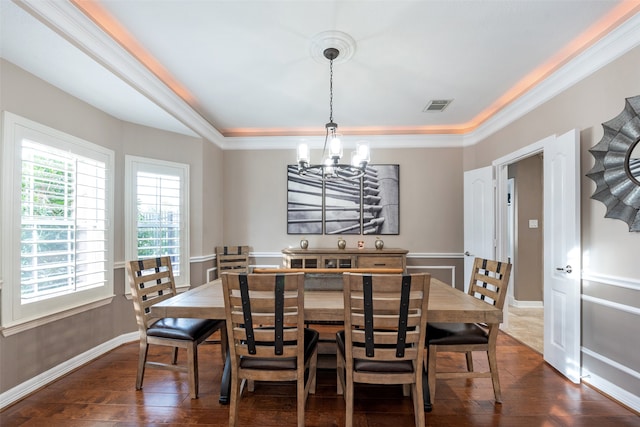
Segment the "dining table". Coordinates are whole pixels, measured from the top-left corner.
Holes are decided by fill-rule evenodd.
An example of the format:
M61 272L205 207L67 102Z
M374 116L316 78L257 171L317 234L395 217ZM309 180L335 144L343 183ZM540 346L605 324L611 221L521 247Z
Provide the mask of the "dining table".
M432 277L431 282L427 317L429 322L461 323L477 323L494 324L503 322L503 311L490 304L461 291L437 279ZM151 307L152 314L157 317L185 317L192 318L225 319L225 310L221 279L215 280L176 295ZM344 297L342 292L338 290L328 290L315 289L305 290L304 303L304 314L306 322L340 322L344 320ZM226 405L229 401L230 381L231 369L228 357L223 372L219 402ZM431 410L428 388L425 384L424 391L425 410Z

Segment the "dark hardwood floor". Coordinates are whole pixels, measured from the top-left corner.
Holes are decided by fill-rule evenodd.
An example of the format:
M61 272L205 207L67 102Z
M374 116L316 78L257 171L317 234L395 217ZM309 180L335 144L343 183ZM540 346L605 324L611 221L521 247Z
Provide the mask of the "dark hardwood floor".
M227 426L228 408L218 403L222 364L218 345L200 346L200 397L195 400L189 398L188 385L184 374L148 369L142 391L134 390L138 343L130 343L114 350L6 409L0 415L0 425L4 427L15 426L93 426ZM565 380L542 360L541 355L502 332L499 339L499 365L503 399L503 404L495 404L490 379L438 381L433 411L426 415L426 426L594 426L601 427L640 426L640 416L584 385L575 385ZM365 427L390 426L394 427L413 426L411 398L404 398L400 387L356 386L354 426ZM240 426L295 426L295 391L292 384L264 384L257 384L254 394L245 390L241 404ZM317 393L309 396L306 413L306 426L341 426L344 422L344 400L336 394L335 370L319 370ZM442 366L464 366L463 356L439 359ZM169 353L164 349L151 351L151 355L168 357ZM476 357L476 366L485 368L487 363Z

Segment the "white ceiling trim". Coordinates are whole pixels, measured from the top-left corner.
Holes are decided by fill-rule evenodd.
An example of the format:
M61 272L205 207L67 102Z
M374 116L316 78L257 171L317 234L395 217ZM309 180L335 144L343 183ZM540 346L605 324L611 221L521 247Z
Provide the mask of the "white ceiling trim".
M372 148L445 148L462 147L464 142L463 135L440 134L432 135L414 134L410 135L343 135L345 150L354 149L357 141L366 140ZM304 140L311 149L323 149L324 136L266 136L264 137L226 137L222 149L227 150L253 150L276 149L295 149L300 142Z
M71 3L52 0L20 0L15 2L47 25L81 50L170 114L203 138L221 146L224 136L189 105L142 64Z
M19 5L45 23L83 51L195 132L203 138L212 142L225 150L288 149L293 148L302 137L225 137L188 104L72 4L66 1L44 0L15 0ZM507 106L474 131L463 135L440 134L398 135L378 135L347 137L354 140L368 139L374 148L407 148L471 146L506 126L633 48L640 44L640 13L630 19L564 66L550 77ZM309 143L315 148L322 148L323 137L317 137Z
M513 122L595 72L640 44L640 14L637 14L608 34L600 41L587 49L531 90L519 98L488 120L476 130L468 134L465 138L464 146L470 146L475 144Z

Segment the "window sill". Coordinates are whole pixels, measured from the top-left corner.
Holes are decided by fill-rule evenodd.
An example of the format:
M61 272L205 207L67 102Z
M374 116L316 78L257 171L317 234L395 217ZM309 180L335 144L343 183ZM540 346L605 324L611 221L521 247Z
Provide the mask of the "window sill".
M6 327L2 327L0 331L3 336L6 337L16 334L62 319L96 308L109 304L110 304L114 297L114 295L77 307L57 313L36 319L19 322Z

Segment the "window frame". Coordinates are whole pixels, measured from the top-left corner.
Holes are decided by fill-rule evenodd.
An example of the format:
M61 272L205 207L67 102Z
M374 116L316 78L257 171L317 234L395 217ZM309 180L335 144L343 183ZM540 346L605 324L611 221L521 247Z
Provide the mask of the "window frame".
M181 181L180 202L180 224L179 275L174 268L174 277L177 290L188 289L190 285L190 238L189 197L190 193L189 182L189 164L175 162L125 154L125 199L124 203L125 215L125 260L138 260L138 253L137 236L138 232L137 221L137 172L143 172L179 176ZM129 296L131 291L126 277L125 282L125 295Z
M0 273L2 280L1 316L2 334L6 336L110 303L114 296L113 259L114 233L113 229L114 203L113 199L115 151L6 111L3 115L2 163L2 217L0 234L2 251ZM23 138L58 149L67 150L74 154L103 162L105 166L105 219L106 223L104 255L105 259L105 278L104 285L88 289L83 289L23 304L21 296L21 200L22 166L21 146Z

